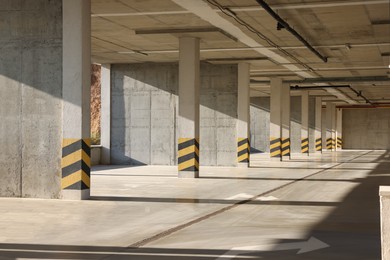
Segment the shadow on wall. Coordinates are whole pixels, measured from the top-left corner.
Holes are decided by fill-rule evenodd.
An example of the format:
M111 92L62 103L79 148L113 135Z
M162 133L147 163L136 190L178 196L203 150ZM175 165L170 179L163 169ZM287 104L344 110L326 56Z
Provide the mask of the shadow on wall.
M156 165L176 165L177 138L178 92L178 63L145 63L143 64L114 64L111 68L112 97L111 104L112 108L111 125L111 163L116 164L124 164L137 165L141 164ZM236 151L237 85L237 65L214 65L201 63L200 124L200 165L213 165L234 166L236 162Z
M269 153L270 149L270 97L251 97L250 116L250 129L251 153ZM290 129L290 134L291 146L292 152L301 153L301 97L297 96L295 97L291 97L291 106Z
M0 129L0 175L2 179L0 183L0 196L13 197L25 197L58 198L60 191L60 172L62 113L62 1L1 1L0 60L0 116L1 120Z

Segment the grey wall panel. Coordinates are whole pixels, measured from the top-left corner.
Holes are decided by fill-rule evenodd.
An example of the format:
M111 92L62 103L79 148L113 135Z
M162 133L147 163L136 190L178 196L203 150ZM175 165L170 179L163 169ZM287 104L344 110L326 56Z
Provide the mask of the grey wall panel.
M0 159L0 196L19 197L58 198L60 194L62 113L62 0L46 1L22 1L6 0L1 2L1 8L0 39L0 116L2 120L0 127L0 144L1 148Z
M270 97L251 97L250 116L250 128L251 136L250 134L251 149L251 153L268 153L270 148Z
M343 109L343 119L342 123L343 139L343 149L385 149L390 150L390 109Z
M177 141L178 79L178 65L173 63L155 64L114 64L111 68L112 74L111 159L113 164L128 164L137 165L142 164L175 165L177 161ZM216 165L231 166L236 165L237 158L236 135L237 101L237 65L219 65L201 64L200 123L200 165Z

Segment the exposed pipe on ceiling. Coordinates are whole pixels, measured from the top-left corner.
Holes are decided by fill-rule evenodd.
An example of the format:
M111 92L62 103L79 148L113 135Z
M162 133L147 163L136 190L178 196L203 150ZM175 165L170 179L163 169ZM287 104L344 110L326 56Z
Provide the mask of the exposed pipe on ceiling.
M376 103L372 105L339 105L335 107L338 109L365 109L382 108L390 108L390 103Z
M308 78L301 80L287 80L282 82L284 82L290 84L306 84L321 83L342 82L386 82L390 81L390 78L385 76L368 76L364 77L340 77L318 78ZM265 84L269 85L271 81L267 80L255 80L251 79L251 84Z
M294 86L290 86L290 90L299 90L316 89L333 88L350 88L350 85L333 85L317 86L318 85L312 86L300 86L296 85Z
M362 98L366 101L365 102L371 105L375 105L375 104L363 95L362 91L359 91L355 89L349 85L335 85L317 86L300 86L296 85L294 86L290 86L290 90L302 90L315 89L334 88L348 88L354 92L357 96Z
M324 62L326 63L327 61L327 57L326 57L321 54L315 49L314 49L310 43L309 43L297 32L284 20L276 13L272 10L272 9L265 1L261 0L256 0L258 4L262 6L262 8L266 11L278 22L277 27L279 29L285 29L291 33L293 35L300 41L312 52Z

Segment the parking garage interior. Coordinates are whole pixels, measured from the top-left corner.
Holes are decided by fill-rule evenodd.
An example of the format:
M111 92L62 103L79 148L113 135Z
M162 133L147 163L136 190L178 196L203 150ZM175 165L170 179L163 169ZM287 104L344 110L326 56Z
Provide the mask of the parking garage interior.
M2 0L0 4L0 215L0 259L365 259L390 259L390 81L390 5L388 0L352 1L282 0L36 0ZM95 144L91 138L91 89L91 63L100 68L99 97L100 142Z

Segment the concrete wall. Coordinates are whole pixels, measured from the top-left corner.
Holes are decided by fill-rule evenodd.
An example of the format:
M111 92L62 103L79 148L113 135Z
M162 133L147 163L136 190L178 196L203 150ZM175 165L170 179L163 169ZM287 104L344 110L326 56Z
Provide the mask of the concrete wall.
M111 67L112 88L111 115L111 164L127 164L134 165L151 164L174 165L176 160L176 141L175 130L178 99L177 98L178 76L177 72L178 68L176 64L116 64Z
M252 97L250 100L251 103L250 108L250 135L251 149L251 153L269 153L270 149L270 97Z
M292 96L291 99L291 108L290 113L291 120L290 129L291 151L291 153L301 153L301 97L299 96Z
M0 158L0 196L54 198L59 197L60 189L61 130L62 124L62 110L61 106L62 86L62 0L46 1L23 1L5 0L0 3L0 117L2 121L0 125L0 145L1 149Z
M100 145L92 145L91 148L91 166L98 165L101 163L101 154L102 146Z
M112 164L149 165L175 165L177 161L177 143L178 81L178 65L173 63L158 64L154 63L142 64L115 64L111 66L112 89L111 142L111 160ZM237 160L236 134L237 102L237 65L218 65L202 64L201 68L200 147L200 165L219 165L228 166L235 165Z
M390 149L390 109L343 109L342 119L343 149Z
M237 122L238 70L237 65L220 65L202 64L200 74L201 74L200 109L200 165L225 166L237 166Z

